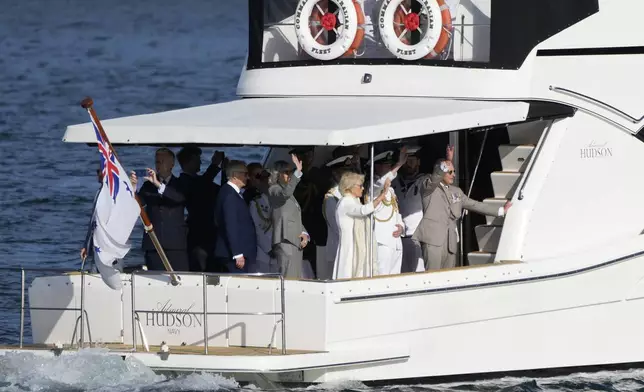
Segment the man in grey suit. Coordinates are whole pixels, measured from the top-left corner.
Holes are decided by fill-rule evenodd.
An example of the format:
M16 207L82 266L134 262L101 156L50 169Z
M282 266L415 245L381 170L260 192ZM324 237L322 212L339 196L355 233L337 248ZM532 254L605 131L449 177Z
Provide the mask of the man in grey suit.
M296 167L294 174L288 162L282 161L277 161L272 170L268 192L269 202L272 209L272 221L273 227L272 250L274 254L274 259L277 264L270 267L271 272L280 272L284 277L302 278L303 250L309 242L309 236L302 223L301 208L293 194L302 176L302 161L293 153L291 157Z
M458 240L457 222L461 218L463 209L491 216L504 216L511 205L509 201L503 207L497 208L468 198L460 188L453 185L455 174L452 162L442 159L435 164L431 178L424 181L422 188L423 217L412 238L420 242L426 270L435 270L456 267L456 253Z

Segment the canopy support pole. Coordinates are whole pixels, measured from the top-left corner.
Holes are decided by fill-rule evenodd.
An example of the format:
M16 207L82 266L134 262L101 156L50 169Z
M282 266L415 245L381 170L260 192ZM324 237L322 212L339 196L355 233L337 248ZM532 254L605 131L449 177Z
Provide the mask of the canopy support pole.
M374 251L373 247L374 243L373 239L374 231L374 212L370 216L370 228L368 237L369 245L368 243L369 255L369 277L373 277L373 269ZM374 143L370 143L370 178L369 185L370 183L369 195L370 195L369 199L372 203L374 200Z

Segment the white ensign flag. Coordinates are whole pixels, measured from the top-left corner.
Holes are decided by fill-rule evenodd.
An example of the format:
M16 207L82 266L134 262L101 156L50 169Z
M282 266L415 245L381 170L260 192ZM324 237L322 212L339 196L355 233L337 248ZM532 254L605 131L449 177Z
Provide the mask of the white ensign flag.
M98 143L98 148L101 155L101 166L103 177L103 183L96 202L93 237L94 253L95 262L104 282L111 288L116 290L122 287L119 270L115 268L119 260L127 254L131 247L128 241L129 237L140 214L140 207L135 198L135 189L130 182L128 177L111 149L108 141L103 139L90 113Z

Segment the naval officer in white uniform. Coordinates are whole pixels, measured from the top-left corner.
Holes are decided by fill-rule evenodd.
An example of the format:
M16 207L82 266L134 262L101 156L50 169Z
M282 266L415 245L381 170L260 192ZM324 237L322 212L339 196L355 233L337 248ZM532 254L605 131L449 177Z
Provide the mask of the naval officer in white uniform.
M407 153L407 159L395 181L392 181L392 186L396 193L405 229L402 239L403 251L402 273L411 272L418 272L425 271L425 264L422 255L422 251L420 243L412 239L412 237L418 226L423 216L422 195L423 186L431 181L431 175L420 172L421 159L420 156L420 147L409 147ZM453 161L454 150L454 146L447 146L446 153L446 160Z
M374 231L377 244L377 256L379 275L385 275L400 274L403 256L403 250L401 238L404 232L404 223L399 210L397 198L394 190L390 187L381 204L374 211ZM393 151L387 151L374 156L374 194L380 194L386 181L394 182L398 171L406 161L407 157L406 148L402 147L398 161L394 166Z

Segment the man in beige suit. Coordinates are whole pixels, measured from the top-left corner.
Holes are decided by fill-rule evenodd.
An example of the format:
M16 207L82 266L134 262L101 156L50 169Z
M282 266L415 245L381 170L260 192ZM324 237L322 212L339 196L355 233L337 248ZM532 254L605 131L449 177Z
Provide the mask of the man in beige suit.
M297 170L293 173L289 163L282 161L276 162L269 181L268 197L272 212L271 216L273 229L272 248L275 258L272 262L276 261L277 265L270 265L271 272L278 272L287 277L302 278L303 262L303 255L302 251L308 243L310 238L302 223L301 208L293 194L302 176L302 161L293 153L292 158Z
M491 216L504 216L511 205L509 201L503 207L497 208L473 200L467 197L460 188L453 185L455 174L453 164L449 161L442 159L435 164L431 179L427 179L423 184L422 191L423 217L412 238L421 243L423 257L426 270L435 270L456 267L456 254L458 239L457 222L461 217L463 209Z

